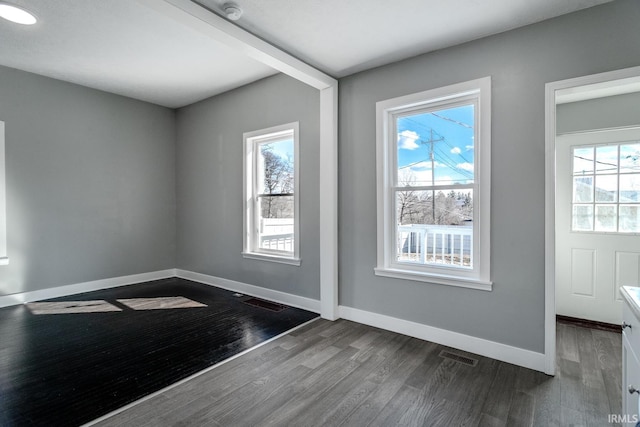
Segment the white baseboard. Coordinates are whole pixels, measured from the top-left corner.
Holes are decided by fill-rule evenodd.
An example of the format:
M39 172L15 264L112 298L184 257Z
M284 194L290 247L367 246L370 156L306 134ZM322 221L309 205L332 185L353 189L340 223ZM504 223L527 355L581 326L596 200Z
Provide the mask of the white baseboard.
M150 281L174 277L176 276L175 269L169 269L158 271L104 279L81 283L73 284L57 287L40 290L30 291L2 296L0 296L0 307L4 307L14 305L77 294L92 291L111 288Z
M320 314L320 301L305 297L295 295L236 281L194 272L178 269L176 269L176 276L182 278L244 294L303 309Z
M339 316L345 319L414 337L498 360L539 371L545 372L545 358L544 354L491 341L422 324L375 313L344 306L339 306Z
M214 276L178 269L169 269L159 271L105 279L39 290L0 296L0 307L3 307L98 290L168 278L177 277L261 298L314 312L320 314L320 301L313 299ZM422 324L345 306L338 306L338 317L444 345L539 371L545 372L545 358L544 354Z

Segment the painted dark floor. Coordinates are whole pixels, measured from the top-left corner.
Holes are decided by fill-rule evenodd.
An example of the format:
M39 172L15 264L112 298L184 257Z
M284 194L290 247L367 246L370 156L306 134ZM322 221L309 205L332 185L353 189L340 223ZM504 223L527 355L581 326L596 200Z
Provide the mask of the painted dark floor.
M88 422L178 381L316 317L314 313L290 307L278 312L244 303L250 297L235 297L232 292L180 279L174 278L49 300L58 304L21 305L0 309L0 426L76 426ZM63 314L49 314L57 310Z

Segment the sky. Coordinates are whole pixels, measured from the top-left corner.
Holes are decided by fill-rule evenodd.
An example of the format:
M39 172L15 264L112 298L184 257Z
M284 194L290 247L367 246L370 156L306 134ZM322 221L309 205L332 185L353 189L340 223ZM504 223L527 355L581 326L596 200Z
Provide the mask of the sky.
M474 172L474 108L471 104L458 107L402 116L397 119L398 145L397 159L398 163L398 185L431 185L432 181L431 153L431 140L433 139L435 185L468 184L473 182Z

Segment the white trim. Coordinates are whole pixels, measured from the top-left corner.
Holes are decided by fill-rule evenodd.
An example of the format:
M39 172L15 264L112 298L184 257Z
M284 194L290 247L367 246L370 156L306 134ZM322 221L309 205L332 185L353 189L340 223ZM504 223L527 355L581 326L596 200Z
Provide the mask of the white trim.
M338 130L338 81L330 76L308 65L287 53L257 37L190 0L138 0L138 1L215 39L246 55L320 91L320 172L319 181L321 186L320 199L322 208L320 212L320 280L322 307L322 317L331 320L337 319L338 289L339 285L337 249L338 233L337 213L338 201Z
M321 315L324 319L333 320L338 319L338 209L337 205L338 197L338 126L338 88L337 83L333 86L320 91L320 158L319 201L320 211L319 215L320 227L320 279Z
M225 44L232 49L275 69L319 90L335 85L335 79L317 69L312 67L273 45L257 37L236 25L190 0L137 0L140 2L202 33L210 36L217 41Z
M209 275L180 269L176 269L176 277L236 292L261 298L286 305L303 309L316 313L320 313L320 301L309 298L270 289Z
M296 266L301 266L301 258L292 258L288 257L278 256L268 254L249 252L242 252L243 258L250 259L266 261L284 264Z
M377 266L374 270L376 275L441 284L491 290L490 261L491 151L491 76L473 80L381 101L376 103L377 228ZM475 134L478 140L474 156L475 180L471 186L474 192L473 227L473 269L449 268L447 274L441 274L442 268L423 264L417 265L395 262L396 255L393 243L396 235L395 196L397 189L395 166L396 162L397 144L393 120L398 115L433 107L444 108L460 102L473 102L475 106Z
M420 281L422 282L447 285L467 288L486 291L492 291L492 282L485 282L480 280L472 279L450 275L439 275L432 273L423 273L415 271L400 270L391 268L380 269L378 268L374 268L375 275L380 276L406 280Z
M243 133L244 156L243 161L243 181L244 185L243 210L244 219L243 224L243 258L283 263L300 266L300 248L299 169L299 121L285 124ZM256 195L258 191L256 179L258 175L258 152L257 148L259 144L285 140L285 139L293 138L294 162L294 232L293 253L286 252L280 253L260 249L258 244L257 207Z
M0 121L0 265L5 265L9 264L9 261L7 249L7 239L6 216L6 195L5 150L5 122Z
M306 322L258 344L226 359L174 383L162 389L145 396L140 399L130 403L83 425L82 427L89 427L97 424L140 404L194 379L248 353L297 330L304 327L309 324L318 320L320 318L315 318Z
M406 320L344 306L339 306L339 312L341 318L380 328L458 349L535 370L545 372L545 359L544 354L491 341Z
M97 280L74 284L39 290L23 292L4 296L0 296L0 307L4 307L48 299L66 296L87 292L111 288L169 278L176 277L175 269L168 269L159 271L131 275Z
M624 69L548 83L545 86L545 373L554 375L556 362L556 318L555 295L555 182L556 172L555 168L556 132L556 92L563 90L601 83L614 80L621 80L640 75L640 67L632 67Z

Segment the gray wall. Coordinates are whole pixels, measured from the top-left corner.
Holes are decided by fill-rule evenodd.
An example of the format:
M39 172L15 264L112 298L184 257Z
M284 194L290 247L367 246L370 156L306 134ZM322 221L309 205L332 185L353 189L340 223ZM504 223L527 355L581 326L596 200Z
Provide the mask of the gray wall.
M94 280L172 268L175 264L175 183L174 166L175 114L173 110L0 66L0 118L6 125L7 222L9 266L0 266L0 295L36 290Z
M556 128L558 134L579 131L640 125L640 93L628 94L557 105L557 124Z
M340 103L339 195L340 304L450 330L539 352L544 352L544 178L544 110L545 83L580 76L640 65L640 1L621 0L612 3L354 75L341 80ZM489 292L379 277L375 276L376 246L375 105L377 101L490 75L493 79L492 100L492 213L491 228L493 292Z
M177 227L178 245L177 267L183 269L211 275L311 298L319 299L319 209L318 203L319 175L318 165L319 121L319 92L284 75L277 75L178 110L177 115L177 155L176 170L178 205ZM242 136L244 132L256 130L299 120L300 130L300 220L301 244L300 251L302 263L299 267L258 260L244 259L241 254L243 248L242 201L243 190L242 159L243 147Z

